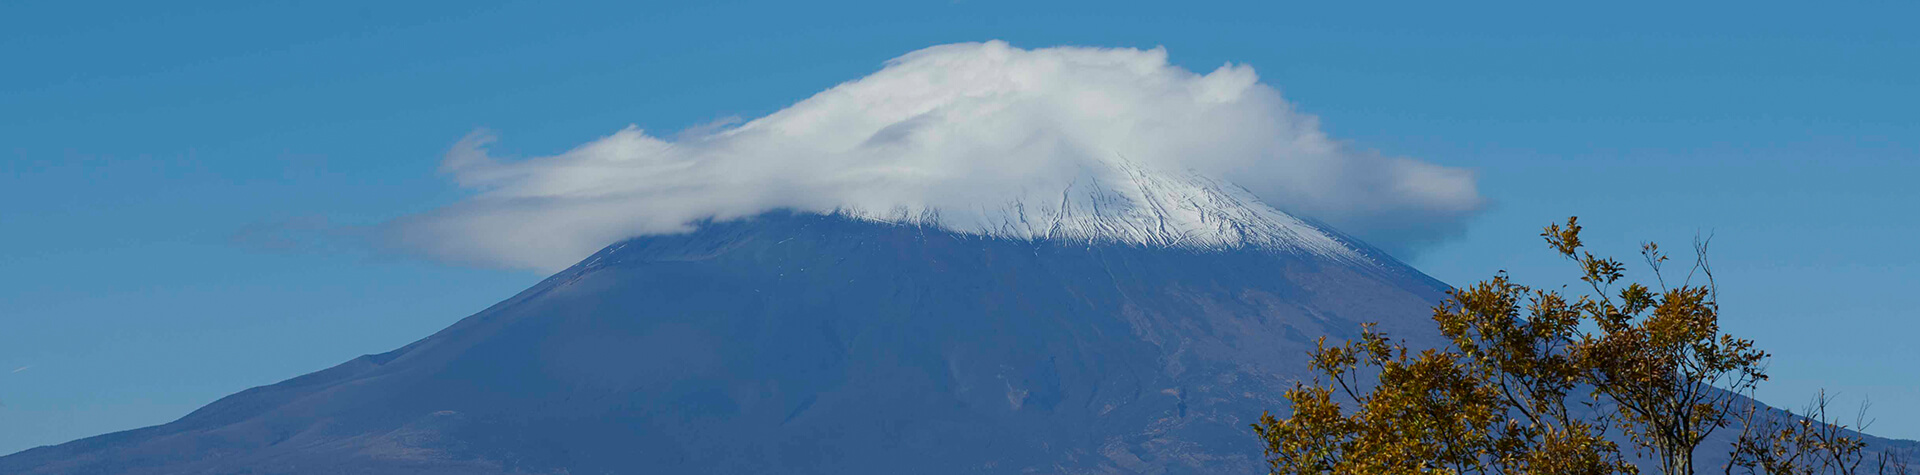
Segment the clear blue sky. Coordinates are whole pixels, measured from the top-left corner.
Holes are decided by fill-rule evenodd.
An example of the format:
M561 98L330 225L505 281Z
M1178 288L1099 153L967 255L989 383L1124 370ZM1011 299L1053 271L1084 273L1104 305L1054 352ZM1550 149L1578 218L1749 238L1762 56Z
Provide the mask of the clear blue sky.
M326 246L282 246L254 230L305 223L368 224L454 202L464 193L435 173L439 156L477 126L501 131L504 152L550 154L632 124L667 132L729 116L755 117L876 69L888 58L933 44L1002 38L1022 47L1065 45L1166 47L1175 63L1204 72L1230 61L1249 64L1334 135L1361 147L1476 170L1492 205L1463 235L1410 261L1449 283L1464 284L1505 268L1527 282L1563 282L1572 269L1548 255L1535 235L1541 225L1576 213L1590 224L1591 241L1626 258L1642 238L1682 247L1697 232L1713 231L1729 329L1777 353L1764 400L1794 406L1824 386L1850 404L1870 395L1880 434L1920 439L1920 291L1920 223L1920 41L1915 3L1605 3L1573 9L1525 2L1477 7L1289 2L1173 6L969 1L808 6L788 2L667 7L636 2L555 5L551 2L199 2L190 9L152 2L8 2L0 11L0 453L169 421L221 396L404 345L541 279L531 272L463 268Z

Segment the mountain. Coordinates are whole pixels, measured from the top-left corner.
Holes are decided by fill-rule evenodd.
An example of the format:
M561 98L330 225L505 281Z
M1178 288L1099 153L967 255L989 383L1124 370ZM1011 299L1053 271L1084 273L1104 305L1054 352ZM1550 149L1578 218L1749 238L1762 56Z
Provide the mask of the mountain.
M644 473L1253 473L1260 470L1259 448L1248 426L1264 410L1284 407L1278 395L1306 372L1305 357L1319 336L1356 336L1361 322L1378 321L1392 334L1432 343L1430 309L1448 287L1358 242L1265 206L1243 191L1198 177L1153 175L1122 167L1127 180L1079 184L1034 207L1015 202L992 212L950 213L902 208L890 212L772 213L746 219L698 224L696 231L621 241L507 300L403 348L224 398L169 424L90 438L0 457L0 472L21 474Z
M1401 334L1417 334L1444 286L1375 253L1371 264L1257 247L1198 249L1052 240L1019 240L837 216L777 213L743 221L707 224L691 234L642 238L616 244L512 298L406 347L223 399L169 424L36 449L0 459L3 473L1018 473L1023 472L1252 473L1260 453L1247 425L1305 368L1304 357L1318 335L1352 336L1362 320L1387 320Z
M1240 190L1203 178L1129 172L1130 179L1072 187L1045 203L952 213L904 208L888 212L772 213L744 219L702 223L689 233L643 237L614 244L515 296L406 347L223 398L172 423L43 447L0 458L0 474L175 474L1082 473L1260 473L1260 448L1248 426L1263 411L1285 407L1278 394L1307 373L1306 356L1318 337L1348 338L1368 320L1420 347L1439 344L1429 313L1448 287L1349 237L1267 207Z

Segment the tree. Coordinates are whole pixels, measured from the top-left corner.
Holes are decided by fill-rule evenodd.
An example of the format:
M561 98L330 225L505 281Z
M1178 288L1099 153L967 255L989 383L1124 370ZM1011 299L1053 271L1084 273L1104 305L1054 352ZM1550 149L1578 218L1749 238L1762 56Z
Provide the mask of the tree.
M1679 285L1669 288L1661 267L1668 259L1653 242L1642 244L1642 254L1659 287L1657 291L1637 282L1627 283L1614 298L1608 292L1624 278L1624 264L1583 251L1576 218L1570 218L1565 226L1549 225L1542 235L1558 253L1579 264L1592 293L1580 296L1574 307L1598 329L1581 335L1572 352L1585 382L1618 409L1612 413L1624 432L1643 449L1653 452L1663 474L1692 475L1694 451L1708 435L1734 421L1730 410L1740 394L1765 380L1764 365L1767 354L1755 348L1752 341L1719 333L1717 290L1706 255L1708 240L1696 240L1696 262ZM1694 285L1695 276L1702 277L1703 283Z
M1763 407L1758 404L1747 404L1741 413L1742 431L1736 441L1724 474L1744 473L1751 475L1801 475L1824 474L1849 475L1868 473L1883 475L1907 475L1909 471L1904 454L1884 449L1873 456L1872 473L1861 470L1868 459L1867 442L1858 432L1870 424L1865 418L1866 404L1862 405L1853 425L1844 424L1830 413L1831 400L1823 390L1797 414Z
M1765 380L1764 354L1752 342L1720 333L1716 288L1705 256L1706 240L1695 243L1699 256L1685 278L1671 287L1661 269L1667 258L1655 244L1643 244L1642 253L1654 276L1653 286L1625 280L1625 264L1584 251L1576 217L1550 226L1541 234L1555 251L1576 263L1590 292L1567 292L1516 285L1503 272L1490 280L1452 291L1432 316L1449 342L1448 347L1415 352L1367 327L1360 340L1330 347L1323 337L1312 358L1316 378L1284 393L1293 406L1285 419L1265 413L1254 427L1264 442L1273 473L1523 473L1586 474L1639 472L1605 435L1615 430L1628 435L1642 453L1652 453L1662 474L1693 474L1693 452L1708 434L1731 423L1737 393Z
M1605 428L1580 418L1565 407L1566 398L1554 398L1552 394L1565 394L1568 386L1539 375L1552 373L1543 365L1522 367L1483 363L1472 349L1425 350L1415 353L1367 327L1359 341L1328 347L1323 337L1312 361L1315 370L1326 377L1311 385L1300 383L1284 395L1293 403L1291 415L1284 420L1265 413L1254 427L1265 441L1273 473L1325 473L1348 474L1401 473L1487 474L1496 473L1560 473L1579 474L1634 473L1634 468L1623 461L1616 445L1601 438ZM1474 290L1510 296L1516 286L1491 282ZM1340 400L1354 401L1356 409L1348 413ZM1359 386L1368 375L1375 381L1370 389Z

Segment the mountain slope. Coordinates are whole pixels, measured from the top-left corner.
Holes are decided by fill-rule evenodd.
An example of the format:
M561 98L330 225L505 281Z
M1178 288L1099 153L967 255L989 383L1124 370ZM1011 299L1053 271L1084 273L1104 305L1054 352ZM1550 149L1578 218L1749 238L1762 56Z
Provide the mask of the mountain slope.
M408 347L230 396L169 424L36 449L0 459L0 473L739 473L775 470L785 473L1253 473L1260 453L1246 426L1263 410L1282 407L1276 395L1305 369L1304 357L1318 335L1352 336L1361 321L1380 321L1393 333L1431 342L1428 309L1445 287L1354 242L1347 246L1366 263L1299 250L1251 246L1196 248L998 237L837 216L777 213L748 220L706 224L691 234L642 238L616 244L533 288Z

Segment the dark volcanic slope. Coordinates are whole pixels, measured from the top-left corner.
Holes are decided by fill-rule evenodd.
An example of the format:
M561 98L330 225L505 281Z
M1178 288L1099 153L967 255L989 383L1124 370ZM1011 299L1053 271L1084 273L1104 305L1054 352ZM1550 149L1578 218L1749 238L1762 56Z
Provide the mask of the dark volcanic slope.
M692 234L637 239L617 244L523 293L404 348L227 397L170 424L86 439L0 458L0 474L174 473L570 473L1253 473L1260 450L1247 427L1305 368L1304 357L1318 335L1353 336L1361 321L1379 321L1391 333L1431 343L1430 308L1445 287L1382 255L1374 266L1332 262L1318 257L1254 250L1209 252L995 239L824 216L775 214L744 222L711 224Z

